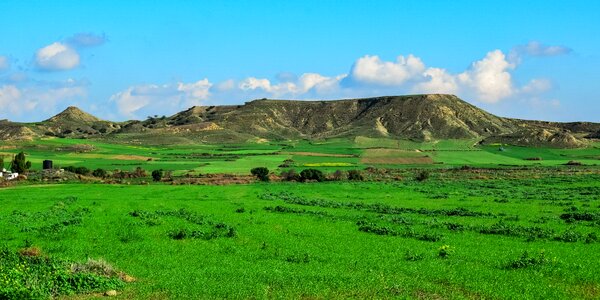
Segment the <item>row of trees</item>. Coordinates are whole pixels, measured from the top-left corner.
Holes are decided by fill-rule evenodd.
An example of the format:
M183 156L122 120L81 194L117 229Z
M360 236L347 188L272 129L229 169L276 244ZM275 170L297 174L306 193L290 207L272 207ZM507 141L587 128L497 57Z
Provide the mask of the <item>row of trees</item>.
M282 171L280 175L284 181L299 181L297 182L315 181L320 182L328 180L348 180L361 181L365 178L359 170L350 170L346 172L338 170L328 176L320 170L316 169L309 169L311 168L302 170L299 174L295 169L290 169L286 171ZM251 174L261 181L269 181L269 170L265 167L259 167L251 169Z

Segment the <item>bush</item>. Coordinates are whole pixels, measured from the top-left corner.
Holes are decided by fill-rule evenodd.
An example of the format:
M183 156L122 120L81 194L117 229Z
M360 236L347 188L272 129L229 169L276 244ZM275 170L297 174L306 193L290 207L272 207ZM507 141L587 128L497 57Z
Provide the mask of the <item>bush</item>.
M103 169L99 168L92 172L93 177L104 178L107 176L107 172Z
M290 169L286 171L282 171L280 175L284 181L298 181L300 180L300 176L295 169Z
M429 171L425 170L422 170L416 174L415 179L416 180L421 182L427 180L429 177Z
M362 174L359 170L351 170L349 171L348 172L348 180L359 181L365 180Z
M507 268L512 269L518 269L523 268L534 267L544 265L550 262L548 258L546 258L544 251L541 251L537 257L530 256L530 255L526 250L520 257L515 260L511 261L507 264Z
M448 258L451 254L453 251L453 249L448 245L442 245L438 250L438 256L441 258Z
M336 170L332 175L331 173L331 179L335 181L340 181L344 179L345 179L345 172L340 170Z
M153 170L151 174L154 181L161 181L161 180L163 176L163 171L162 169L160 170Z
M261 181L267 182L269 179L268 174L269 176L269 172L268 168L264 167L258 167L251 169L251 174L256 177Z
M314 180L320 182L324 181L325 177L322 171L315 169L306 169L301 171L300 176L301 181Z
M62 168L66 171L81 175L89 175L91 172L91 170L86 167L82 166L78 167L70 166L69 166Z

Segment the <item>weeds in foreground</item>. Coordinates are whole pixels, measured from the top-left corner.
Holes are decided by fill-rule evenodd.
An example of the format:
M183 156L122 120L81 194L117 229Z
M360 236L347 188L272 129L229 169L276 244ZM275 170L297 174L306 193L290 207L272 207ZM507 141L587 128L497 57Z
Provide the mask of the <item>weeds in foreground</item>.
M53 298L63 295L70 295L82 293L121 289L125 285L112 266L101 260L90 260L85 263L73 263L44 256L38 248L31 248L15 251L5 248L0 250L0 299L42 299Z

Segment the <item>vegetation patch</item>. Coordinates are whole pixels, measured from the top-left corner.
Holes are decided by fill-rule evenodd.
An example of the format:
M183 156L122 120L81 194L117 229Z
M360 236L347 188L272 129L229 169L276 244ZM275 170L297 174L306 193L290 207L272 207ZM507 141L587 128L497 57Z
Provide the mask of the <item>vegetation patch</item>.
M121 289L125 284L122 278L132 278L125 274L117 271L106 262L99 260L91 260L81 263L75 263L43 255L37 248L30 248L14 251L4 247L0 252L0 299L47 299L61 296Z

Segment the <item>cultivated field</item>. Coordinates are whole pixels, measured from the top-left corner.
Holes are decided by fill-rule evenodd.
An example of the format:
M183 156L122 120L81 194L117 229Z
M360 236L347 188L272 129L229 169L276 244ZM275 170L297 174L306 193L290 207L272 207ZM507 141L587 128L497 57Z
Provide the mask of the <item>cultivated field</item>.
M44 182L36 177L0 189L0 252L0 299L16 295L47 298L53 295L78 299L101 297L104 290L115 289L122 299L257 298L351 298L500 299L597 299L600 295L600 172L599 148L572 149L528 148L496 145L474 146L472 141L446 141L434 144L362 138L353 140L305 141L271 144L173 146L169 148L109 143L91 140L48 139L16 146L4 145L0 151L9 155L24 150L37 170L44 159L52 159L56 165L129 170L140 166L148 171L159 169L175 171L173 182L152 182L150 177L115 181L85 177L64 182ZM266 166L277 175L281 170L315 168L328 173L338 170L362 169L363 181L281 182L217 185L183 184L214 173L247 174L252 167ZM56 277L44 258L59 260L58 266L72 266ZM84 262L90 258L113 266L108 272L105 265L100 272ZM414 164L399 160L428 157L427 165ZM40 278L56 280L57 285L42 284ZM77 273L85 266L89 273Z

